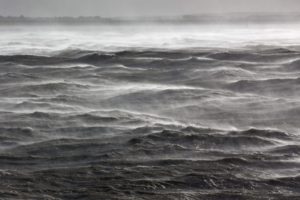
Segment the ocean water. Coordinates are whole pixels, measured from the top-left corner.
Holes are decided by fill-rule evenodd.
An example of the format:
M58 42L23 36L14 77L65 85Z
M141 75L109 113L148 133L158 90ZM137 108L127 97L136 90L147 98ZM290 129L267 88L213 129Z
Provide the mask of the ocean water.
M0 26L0 199L127 199L203 199L208 200L259 199L300 199L300 24L201 25L197 24L181 25L152 24L144 25L83 25L79 26L21 25Z

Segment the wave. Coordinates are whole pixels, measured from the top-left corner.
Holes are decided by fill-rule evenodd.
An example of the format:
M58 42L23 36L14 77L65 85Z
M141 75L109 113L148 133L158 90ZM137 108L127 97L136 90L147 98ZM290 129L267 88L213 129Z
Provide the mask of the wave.
M300 69L300 59L298 59L296 60L291 62L287 64L286 64L285 68L287 68L289 70L295 71L299 71Z
M239 132L232 132L229 134L237 136L241 135L246 136L252 136L266 138L271 138L283 140L290 140L292 139L287 133L279 131L269 130L268 130L250 129L245 131Z
M225 151L234 149L238 150L246 148L246 149L257 148L266 146L275 145L276 143L274 141L257 137L253 135L249 135L245 136L241 135L237 137L228 135L223 135L211 134L213 135L205 134L198 135L194 134L184 134L183 132L179 132L173 131L165 130L158 133L151 134L141 138L139 140L135 139L133 140L141 144L145 143L152 142L156 144L159 143L171 143L181 145L193 146L197 146L197 148L204 149L221 149ZM132 143L132 140L129 142Z
M35 83L16 85L12 87L0 90L3 95L12 96L22 96L43 95L60 94L65 91L65 92L72 93L72 91L76 91L86 89L90 88L89 87L88 85L84 85L75 83L54 82L52 83L45 83L33 84Z
M261 94L261 93L266 94L285 94L291 96L296 96L299 94L295 91L297 91L299 86L300 80L300 78L280 78L282 79L277 79L257 80L241 80L227 85L227 88L234 91L243 92L251 92Z
M17 55L5 56L1 55L0 58L0 62L4 63L6 62L11 63L15 63L27 65L43 65L57 64L61 63L65 61L65 59L57 57L36 56L34 55Z
M255 53L250 51L240 52L227 52L215 53L208 56L210 58L221 60L236 61L243 61L257 63L262 63L266 62L267 63L271 62L271 63L297 58L299 58L300 54L298 52L296 53L292 51L293 52L287 53L289 52L288 50L281 52L275 49L272 50L259 52ZM270 52L275 51L274 54Z
M278 147L276 148L271 150L272 153L281 154L288 155L286 154L295 155L300 155L300 146L298 145L287 145L282 147Z

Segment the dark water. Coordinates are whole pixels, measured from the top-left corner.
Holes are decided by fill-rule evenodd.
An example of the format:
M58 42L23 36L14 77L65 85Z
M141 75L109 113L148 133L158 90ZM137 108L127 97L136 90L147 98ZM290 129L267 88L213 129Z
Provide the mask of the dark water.
M237 49L211 48L160 50L150 49L110 52L74 50L67 50L49 56L27 55L0 55L0 199L179 199L231 200L240 199L280 199L293 200L300 199L300 142L299 138L300 100L300 49L295 47L254 46Z

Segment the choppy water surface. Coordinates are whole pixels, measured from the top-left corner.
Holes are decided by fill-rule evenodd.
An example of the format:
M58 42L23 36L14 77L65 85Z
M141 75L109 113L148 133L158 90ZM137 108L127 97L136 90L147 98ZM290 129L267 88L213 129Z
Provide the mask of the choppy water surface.
M300 30L297 25L250 26L246 27L228 26L144 26L58 27L36 26L22 27L18 26L0 27L0 199L206 199L300 199L300 124Z

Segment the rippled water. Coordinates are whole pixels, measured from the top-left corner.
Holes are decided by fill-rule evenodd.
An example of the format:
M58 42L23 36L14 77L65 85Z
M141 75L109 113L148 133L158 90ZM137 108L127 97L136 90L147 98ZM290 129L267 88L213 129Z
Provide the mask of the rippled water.
M300 30L297 25L221 26L106 26L94 27L88 26L52 27L44 26L12 26L0 28L0 188L0 199L223 199L300 199L300 134Z

